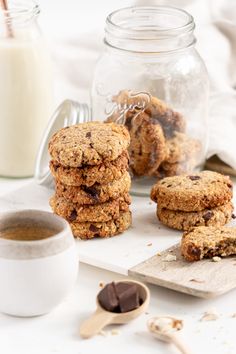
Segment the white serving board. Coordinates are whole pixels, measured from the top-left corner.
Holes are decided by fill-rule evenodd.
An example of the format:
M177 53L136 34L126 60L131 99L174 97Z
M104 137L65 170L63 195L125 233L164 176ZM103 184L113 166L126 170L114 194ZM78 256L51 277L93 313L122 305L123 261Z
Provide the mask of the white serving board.
M129 269L144 261L159 252L176 243L180 239L181 233L166 228L159 223L156 217L156 204L151 202L149 198L137 197L132 197L133 226L124 233L118 236L106 239L96 239L85 241L77 240L80 261L102 268L122 274L127 275ZM54 191L38 185L34 182L30 182L29 184L0 198L0 211L23 209L37 209L49 211L51 210L48 202L50 197Z
M156 219L156 204L150 201L149 197L134 197L133 195L132 200L133 226L121 235L106 239L96 239L85 241L77 240L79 257L81 262L102 268L125 275L130 275L141 278L148 282L193 295L201 297L209 297L216 296L236 287L236 274L232 265L232 260L236 265L236 257L229 259L222 260L219 265L213 267L212 262L208 260L194 263L194 265L183 260L179 254L179 250L174 247L174 252L177 252L177 262L162 263L162 256L159 255L163 250L165 255L166 250L180 241L182 233L165 227ZM37 185L34 181L25 186L0 198L0 213L7 210L28 209L37 209L50 211L50 207L48 201L53 191L44 187ZM217 282L210 278L211 282L208 286L202 285L208 283L206 278L202 283L192 281L188 282L194 269L193 276L199 277L201 272L204 274L212 273L212 268L216 270L215 275L222 271L226 276L222 286L222 282ZM236 221L232 221L232 225L236 225ZM176 272L172 271L177 268Z

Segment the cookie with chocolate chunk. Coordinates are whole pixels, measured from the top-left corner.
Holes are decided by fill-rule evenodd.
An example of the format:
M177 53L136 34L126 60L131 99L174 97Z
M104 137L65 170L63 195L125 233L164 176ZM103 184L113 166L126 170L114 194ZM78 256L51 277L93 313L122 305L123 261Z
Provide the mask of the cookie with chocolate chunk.
M155 171L155 175L160 178L173 176L178 175L185 173L189 173L194 170L199 160L201 152L201 144L199 140L190 137L183 133L176 132L173 138L166 140L166 151L167 151L165 159L161 164L157 171Z
M150 116L153 121L158 121L161 125L163 129L165 137L169 138L173 137L176 132L184 132L186 127L186 125L184 117L178 112L173 110L169 107L161 100L156 97L152 96L150 104L147 107L145 111Z
M164 134L161 125L157 122L151 122L149 116L145 112L139 111L127 111L125 121L121 117L120 119L119 113L114 114L107 119L107 121L119 121L125 124L129 130L130 136L131 141L128 149L130 158L130 170L135 176L152 175L157 169L164 160L166 156L166 146Z
M227 204L210 209L206 209L199 211L194 211L190 212L169 210L169 209L157 207L157 216L160 221L165 225L171 228L182 230L187 230L190 228L197 226L223 226L231 220L233 209L233 204L230 202Z
M226 204L231 200L233 193L233 184L229 177L212 171L202 171L202 172L190 175L183 175L171 177L167 177L157 182L153 187L151 191L151 199L158 203L158 207L172 210L191 211L200 211L209 208L209 209Z
M134 175L139 176L152 174L152 172L156 170L164 159L166 155L166 148L165 139L162 128L160 124L154 124L150 123L149 117L144 113L140 113L132 122L129 130L130 134L131 140L129 148L130 164L130 168Z
M100 184L96 183L89 187L84 185L78 186L71 186L63 184L57 180L56 185L56 194L58 197L62 197L68 200L73 203L84 204L94 204L103 203L111 199L115 199L119 197L124 194L128 193L131 183L131 179L129 173L125 172L120 179L111 182L107 184Z
M130 211L120 212L118 218L110 220L106 222L70 222L71 229L74 236L81 239L91 239L97 237L106 238L117 235L123 232L129 228L132 222L132 215Z
M181 114L172 110L162 101L145 92L136 93L129 90L123 90L117 95L113 97L113 102L117 103L112 115L107 118L107 122L115 122L123 124L127 127L130 133L131 141L129 149L130 157L130 167L134 175L139 176L147 175L152 176L159 175L158 168L166 159L167 154L166 139L170 139L175 136L176 132L185 132L185 121Z
M184 132L186 127L185 120L181 114L173 110L167 106L165 102L150 94L145 92L134 92L131 90L122 90L115 96L113 96L113 102L117 103L117 108L113 115L117 119L121 120L122 113L126 121L125 123L128 128L130 124L129 120L133 117L131 116L136 116L138 112L142 113L143 112L147 114L150 119L150 123L155 124L160 124L163 130L164 134L166 138L170 138L174 136L175 132ZM127 112L129 114L127 117Z
M129 211L129 207L131 199L128 193L116 199L99 204L91 205L82 205L77 203L73 203L63 197L59 197L55 194L50 200L50 205L55 214L61 216L70 222L105 222L119 218L120 213Z
M61 129L53 135L49 142L49 152L53 160L54 160L64 166L75 167L77 168L86 165L98 165L106 161L113 161L119 157L128 147L130 140L129 132L127 130L124 126L113 123L89 122L67 127Z
M236 254L236 228L225 227L201 226L200 227L196 227L189 230L184 233L181 242L181 252L183 257L188 261L196 261L200 260L204 258L212 258L216 256L224 257Z
M81 168L67 167L62 165L56 161L52 160L50 162L50 169L52 174L56 180L64 184L71 186L80 186L82 185L90 187L96 183L102 183L106 184L116 180L120 179L124 173L128 170L129 159L128 152L124 151L118 158L113 161L104 161L102 164L91 166L86 165Z

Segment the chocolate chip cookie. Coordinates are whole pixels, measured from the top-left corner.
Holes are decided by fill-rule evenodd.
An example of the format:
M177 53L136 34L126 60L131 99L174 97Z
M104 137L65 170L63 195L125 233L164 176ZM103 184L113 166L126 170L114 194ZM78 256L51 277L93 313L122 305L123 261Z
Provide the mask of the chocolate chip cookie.
M58 197L62 197L68 200L73 203L84 204L94 204L103 203L109 200L117 198L124 194L128 193L130 188L131 183L131 179L129 173L125 172L119 180L115 180L107 184L100 184L96 183L89 187L84 185L78 186L80 187L74 186L69 186L62 183L58 181L56 183L56 194Z
M130 163L130 167L133 174L139 176L152 174L152 172L156 170L164 159L166 155L166 150L165 139L162 128L159 124L151 124L148 116L144 113L140 113L132 122L131 126L129 130L131 139L131 142L129 147Z
M199 157L201 153L201 144L199 140L190 137L183 133L176 132L173 138L166 140L166 155L165 160L161 164L159 168L155 173L156 176L161 178L168 177L191 172L194 168L199 160Z
M164 102L153 96L147 93L143 92L136 93L129 90L122 90L118 95L113 97L113 102L117 103L113 113L108 117L107 121L112 122L117 122L123 124L128 128L131 137L131 141L129 149L130 157L130 168L134 175L139 176L160 176L158 169L161 164L166 160L167 154L166 139L170 139L174 137L176 132L185 132L185 121L181 114L170 109ZM174 166L170 166L172 171ZM162 168L164 172L166 171Z
M205 171L191 175L184 175L164 178L155 185L153 187L151 191L151 199L158 203L158 208L166 208L171 210L192 211L198 211L210 208L210 209L227 203L231 200L233 193L233 187L232 182L228 176L225 176L215 172L209 171Z
M66 167L55 161L50 161L50 169L52 174L55 178L57 180L64 184L71 186L79 186L84 185L89 187L97 183L102 183L106 184L116 180L120 179L124 173L128 170L129 157L127 151L124 151L118 158L112 161L106 161L101 164L92 166L84 166L81 168Z
M236 228L224 227L216 227L210 226L208 227L202 226L196 227L189 230L184 233L182 238L181 245L181 252L184 258L188 261L196 261L200 260L204 258L211 258L215 256L226 257L224 256L236 255Z
M165 102L145 92L134 92L131 90L121 90L119 94L113 97L113 102L117 103L117 108L113 116L117 118L121 116L120 111L124 115L126 120L125 124L129 127L132 116L136 116L138 112L142 112L146 113L149 117L152 124L160 124L164 132L165 137L168 138L173 137L176 131L179 132L184 132L186 127L185 120L181 114L173 110L166 105ZM128 117L126 113L130 113Z
M169 107L162 101L156 97L152 96L150 105L148 105L145 111L150 116L153 121L158 121L161 125L163 129L165 137L169 138L173 137L176 132L184 132L186 128L186 125L185 120L181 114L180 113L173 110Z
M113 236L123 232L129 228L131 224L132 220L132 216L130 211L125 212L120 212L118 219L112 219L106 222L81 222L83 223L75 222L69 222L74 236L83 239L91 239L96 237L105 238Z
M127 148L130 142L130 138L129 133L124 126L113 123L89 122L63 128L54 134L50 140L49 145L49 152L53 160L54 160L64 166L75 167L83 167L83 165L97 165L102 163L105 161L113 161L119 157Z
M160 221L165 225L171 228L182 230L187 230L190 228L197 226L223 226L231 220L233 209L233 204L230 202L227 204L210 209L206 209L199 211L188 212L180 211L175 211L164 208L157 207L157 216Z
M105 222L119 218L120 212L125 212L129 211L129 207L131 199L128 193L114 200L108 201L104 203L92 205L83 205L71 202L63 197L59 197L55 195L50 199L50 205L52 209L57 215L61 216L70 222Z

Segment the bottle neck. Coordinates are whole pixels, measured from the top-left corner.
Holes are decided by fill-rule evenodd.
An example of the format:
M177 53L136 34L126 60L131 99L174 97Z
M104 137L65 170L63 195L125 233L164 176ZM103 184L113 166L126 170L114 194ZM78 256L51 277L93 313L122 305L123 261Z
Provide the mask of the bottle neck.
M193 18L191 15L184 11L176 8L157 6L155 7L134 7L126 8L113 12L107 17L105 33L105 43L109 46L121 50L131 52L151 54L152 53L162 53L173 52L187 48L195 44L194 30L195 26Z
M14 0L9 3L9 7L5 10L0 8L0 38L13 38L28 39L39 34L39 31L37 21L38 16L40 12L39 6L32 0Z

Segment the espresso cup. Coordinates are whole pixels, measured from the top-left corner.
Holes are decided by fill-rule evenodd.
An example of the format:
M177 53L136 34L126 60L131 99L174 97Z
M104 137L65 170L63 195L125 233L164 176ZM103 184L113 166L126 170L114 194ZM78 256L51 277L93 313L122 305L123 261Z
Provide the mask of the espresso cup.
M75 245L75 241L68 223L62 218L49 212L34 210L23 210L6 212L0 214L0 282L1 286L0 297L0 311L10 315L27 317L40 315L48 313L59 304L70 292L75 284L77 276L79 263Z

